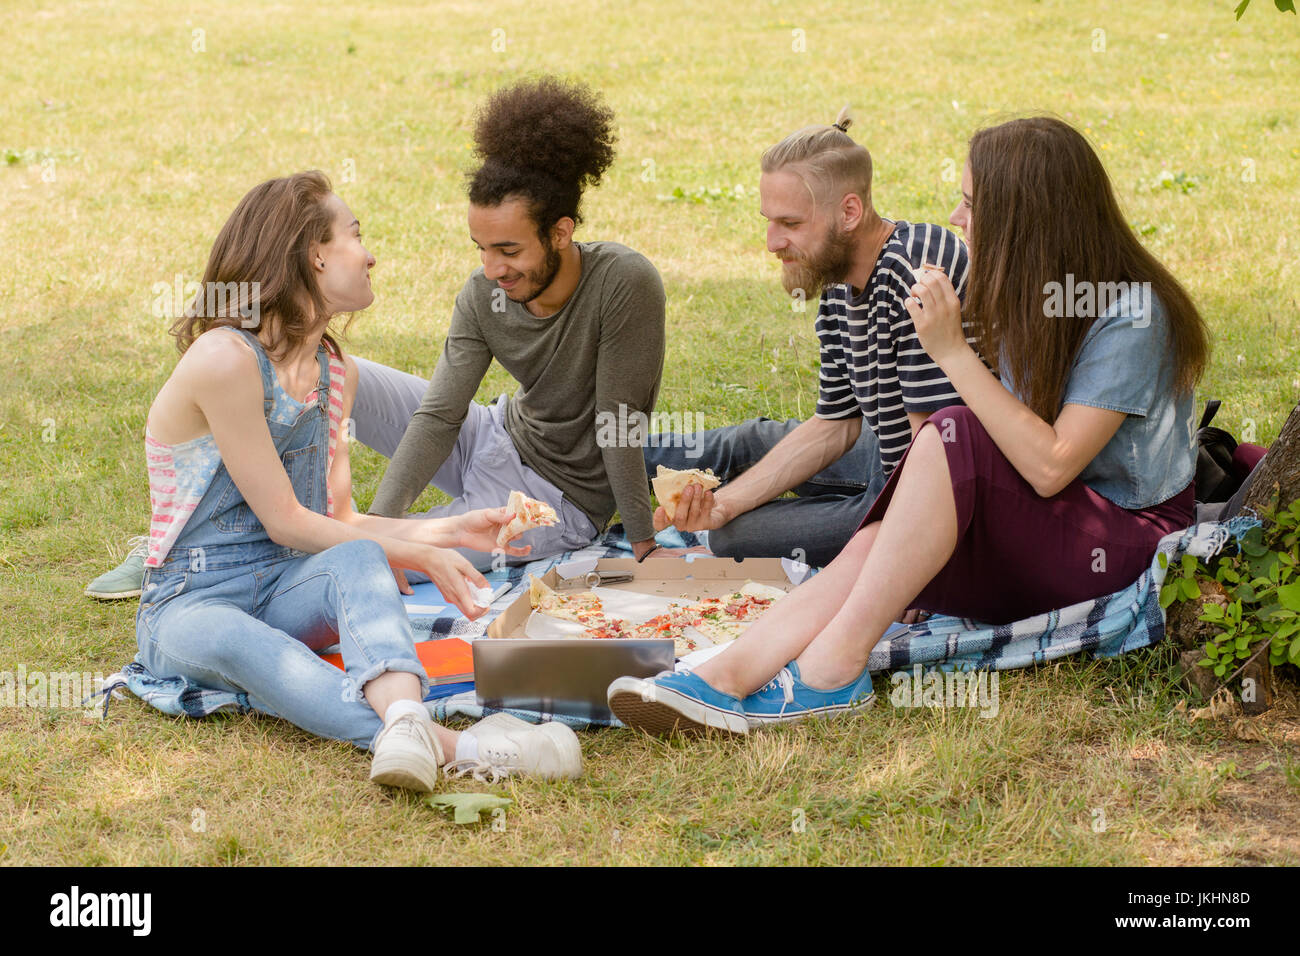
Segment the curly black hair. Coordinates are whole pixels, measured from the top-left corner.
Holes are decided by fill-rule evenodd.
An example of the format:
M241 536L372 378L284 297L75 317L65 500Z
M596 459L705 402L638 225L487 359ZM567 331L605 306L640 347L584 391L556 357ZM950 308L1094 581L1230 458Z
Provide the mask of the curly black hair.
M469 174L469 200L477 206L495 206L511 198L524 197L539 234L543 239L557 221L566 216L581 223L579 207L584 187L597 184L614 159L614 112L586 85L545 76L496 91L478 114L474 134L476 155L484 161L480 167Z

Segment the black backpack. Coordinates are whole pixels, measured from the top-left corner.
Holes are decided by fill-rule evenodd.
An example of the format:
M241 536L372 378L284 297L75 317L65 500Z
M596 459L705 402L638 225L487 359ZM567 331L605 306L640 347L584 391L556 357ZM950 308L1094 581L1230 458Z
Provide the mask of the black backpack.
M1229 432L1209 425L1221 405L1220 400L1208 400L1196 435L1197 447L1197 461L1195 475L1195 499L1199 502L1228 502L1244 481L1239 475L1233 458L1238 442Z

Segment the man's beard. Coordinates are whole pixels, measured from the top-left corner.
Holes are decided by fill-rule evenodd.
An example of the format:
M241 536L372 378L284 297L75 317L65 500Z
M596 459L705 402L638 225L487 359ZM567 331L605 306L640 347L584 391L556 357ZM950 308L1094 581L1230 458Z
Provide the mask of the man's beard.
M826 285L845 282L851 266L851 255L854 245L851 238L831 225L820 248L808 255L789 260L782 270L782 283L788 293L792 294L801 289L806 299L818 296Z
M561 254L554 249L547 238L542 238L542 243L545 254L545 258L541 266L538 270L526 273L525 278L533 290L524 299L515 300L522 304L532 301L542 294L555 279L562 264Z

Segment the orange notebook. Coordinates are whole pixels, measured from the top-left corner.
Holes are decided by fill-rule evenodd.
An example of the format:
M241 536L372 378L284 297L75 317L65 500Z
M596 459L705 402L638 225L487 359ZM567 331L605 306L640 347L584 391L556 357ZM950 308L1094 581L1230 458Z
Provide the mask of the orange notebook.
M424 665L432 686L473 681L473 658L471 644L459 638L444 638L419 642L415 644L417 654ZM343 670L342 654L321 655L325 661Z

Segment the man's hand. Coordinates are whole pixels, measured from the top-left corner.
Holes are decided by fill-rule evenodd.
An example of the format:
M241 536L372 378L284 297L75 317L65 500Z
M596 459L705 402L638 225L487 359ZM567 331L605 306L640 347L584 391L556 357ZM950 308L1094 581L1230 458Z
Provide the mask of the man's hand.
M686 548L666 548L662 546L657 546L654 537L642 541L632 542L633 554L638 562L644 559L649 560L662 557L677 557L689 554L713 555L708 548L701 546Z
M414 593L412 586L409 583L402 569L393 567L392 571L400 593L409 596Z
M668 518L666 510L660 505L653 517L654 525L657 531L675 525L680 531L690 531L713 530L728 523L729 518L722 504L718 502L713 492L694 482L685 486L677 504L673 520Z

